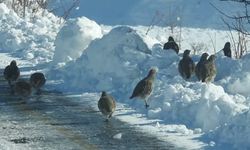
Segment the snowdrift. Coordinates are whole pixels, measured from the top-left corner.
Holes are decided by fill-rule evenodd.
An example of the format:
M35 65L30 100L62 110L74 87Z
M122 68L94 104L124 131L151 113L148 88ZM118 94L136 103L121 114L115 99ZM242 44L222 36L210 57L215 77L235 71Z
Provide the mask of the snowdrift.
M35 64L43 62L47 62L51 60L53 56L54 52L54 41L60 26L59 19L52 14L45 11L43 17L41 17L43 12L37 14L37 15L33 16L29 13L27 13L27 18L25 19L20 18L15 12L7 7L4 3L0 3L0 22L1 26L0 31L0 50L3 52L11 52L13 55L23 59L32 60Z
M142 76L143 71L147 71L150 67L146 63L148 60L151 52L143 41L141 37L132 29L127 27L119 27L114 29L108 34L103 36L103 38L95 40L84 50L80 58L67 64L61 71L51 73L56 75L55 78L62 78L64 82L67 86L60 86L61 90L66 91L70 89L73 91L88 91L97 92L105 90L110 91L115 90L124 93L135 77Z
M71 60L75 60L77 58L81 56L82 52L89 44L94 39L102 37L102 30L100 26L95 22L85 17L80 17L82 18L71 19L67 20L67 21L63 26L59 32L56 37L55 44L55 51L53 59L54 63L65 63Z
M151 51L148 47L144 40L147 37L142 37L142 34L137 34L136 30L122 26L113 29L107 34L100 39L94 40L83 52L80 58L74 61L69 62L63 68L55 68L50 74L50 79L60 79L63 83L58 88L63 91L80 92L99 92L104 90L112 93L118 101L128 104L140 112L146 114L148 118L155 119L160 119L169 124L184 124L189 128L194 129L194 133L187 129L186 134L193 134L199 132L211 133L208 131L215 131L212 139L216 139L216 137L226 133L216 132L216 129L228 124L238 116L249 109L246 97L240 94L241 88L236 91L231 89L237 89L237 78L242 77L243 79L243 74L238 71L244 68L248 70L246 66L248 62L246 58L241 61L230 59L219 54L216 61L216 65L218 69L218 73L214 83L207 84L198 82L194 76L190 81L183 80L179 75L177 69L178 63L182 56L182 54L177 55L175 52L163 50L161 44L157 44L153 45ZM146 76L149 69L154 66L159 68L155 85L154 91L149 100L150 108L146 111L142 101L128 99L133 89L137 82ZM199 56L192 56L197 63ZM240 141L248 145L246 140ZM150 38L146 41L150 43Z
M159 117L169 121L183 123L195 127L199 127L207 131L216 127L221 124L220 121L226 122L231 117L244 108L239 107L234 100L235 96L233 95L228 95L221 86L212 84L205 84L194 81L184 81L179 75L176 68L179 61L180 57L171 51L165 51L155 45L151 52L136 31L128 27L119 27L114 29L100 40L93 41L83 53L81 57L75 61L69 63L66 67L55 73L57 78L61 78L67 86L63 86L63 90L98 92L104 90L109 91L125 100L127 103L132 101L127 99L137 82L145 76L150 67L156 66L160 69L157 80L154 94L152 95L151 110L156 109L159 111L149 111L149 117ZM228 108L226 108L224 103L229 104ZM136 107L140 103L135 102ZM213 112L212 116L209 112ZM164 115L167 114L174 114L172 115Z
M238 115L232 119L232 121L224 125L217 129L213 132L208 134L208 137L218 143L215 148L218 149L235 149L248 150L250 147L249 143L250 137L250 125L249 127L250 121L250 115L249 111L245 111L247 112Z

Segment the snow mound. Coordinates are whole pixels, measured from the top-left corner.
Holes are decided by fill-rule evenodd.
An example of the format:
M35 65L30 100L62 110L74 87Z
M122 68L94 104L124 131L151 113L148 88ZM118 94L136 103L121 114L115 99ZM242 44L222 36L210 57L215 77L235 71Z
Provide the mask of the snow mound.
M81 57L75 61L70 62L64 67L54 70L50 74L52 79L61 79L64 83L58 87L62 91L81 91L92 92L109 91L119 99L117 100L127 103L141 111L147 114L150 119L161 119L169 123L177 123L184 124L192 128L200 128L206 132L214 129L228 122L236 115L243 112L246 108L244 104L246 100L243 97L226 93L223 87L219 85L200 83L193 77L190 81L186 81L181 78L178 72L178 64L180 57L173 51L162 50L162 47L158 44L154 44L152 51L149 50L142 37L137 34L136 31L128 27L118 27L113 29L107 34L100 39L93 41L83 53ZM149 100L150 106L149 110L146 112L142 101L132 100L128 99L133 89L138 82L147 75L148 70L155 65L159 70L153 93ZM232 60L227 60L222 56L218 58L217 63L222 63L225 61L234 61ZM228 75L229 71L223 74ZM224 76L221 72L219 76Z
M177 77L168 79L169 76L165 77L163 76L156 82L154 93L150 99L150 109L147 114L149 118L156 119L160 119L164 120L169 123L180 123L185 125L190 128L200 128L206 132L214 129L231 120L235 115L243 112L247 107L243 105L245 101L244 97L231 95L227 94L224 90L222 86L212 84L208 84L196 82L192 82L183 81L178 75Z
M24 19L20 18L15 12L7 7L4 3L0 3L0 22L1 26L0 31L0 47L2 52L9 52L18 57L28 60L32 60L35 64L43 62L47 62L52 59L53 54L54 50L54 41L60 26L59 19L52 14L46 11L42 12L39 12L35 15L31 17L28 17ZM27 16L32 16L30 15L27 10ZM44 15L41 14L44 13Z
M75 60L76 58L80 57L84 49L89 45L91 41L97 38L101 38L102 36L102 30L100 26L95 22L85 17L79 17L81 18L71 19L67 20L67 21L61 29L57 35L55 42L55 53L53 59L54 63L65 62L67 62L71 60Z
M61 71L50 73L57 79L62 79L67 86L62 86L58 87L62 90L91 91L104 91L102 90L110 91L114 90L117 92L119 91L123 93L128 90L128 86L130 88L133 81L139 77L146 75L148 70L151 66L146 63L149 59L151 52L140 36L132 29L128 27L117 27L112 30L107 34L100 39L94 40L84 51L81 57L75 61L68 63Z
M249 91L248 90L250 87L250 71L249 66L250 60L249 62L250 55L248 54L241 59L236 60L225 57L222 57L219 62L218 60L217 62L218 76L217 74L216 80L219 80L219 82L225 89L228 93L235 94L240 94L246 97L249 97L250 95Z
M234 118L232 120L230 123L224 125L217 129L213 132L209 134L208 135L209 138L214 140L217 142L216 144L218 148L217 149L225 148L225 144L226 145L229 147L226 149L239 149L246 150L250 148L249 144L250 134L250 125L249 127L250 121L250 115L249 111L245 111L247 112L238 115Z

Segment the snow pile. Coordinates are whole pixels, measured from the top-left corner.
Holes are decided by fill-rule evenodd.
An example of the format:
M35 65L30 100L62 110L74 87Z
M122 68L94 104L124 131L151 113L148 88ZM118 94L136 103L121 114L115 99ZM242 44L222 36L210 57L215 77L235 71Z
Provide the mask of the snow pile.
M63 91L89 91L93 92L106 91L111 91L114 95L118 96L120 101L128 103L142 111L146 110L141 101L131 100L128 99L134 87L142 78L146 76L150 67L157 66L160 70L158 74L154 92L150 100L151 107L147 114L149 118L153 118L162 119L168 122L175 123L181 123L193 128L200 128L206 131L212 130L228 121L237 114L242 112L245 108L242 103L246 100L239 97L225 93L223 87L212 84L207 84L196 82L194 77L192 82L184 81L179 75L177 68L178 63L180 59L174 52L162 50L160 46L155 45L151 52L136 31L128 27L117 27L112 30L106 35L102 39L96 40L90 44L88 48L84 51L81 57L74 62L71 62L62 69L60 71L56 70L51 73L54 79L62 79L67 86L60 86Z
M222 79L222 77L220 83L225 87L226 91L233 94L241 94L246 97L249 97L250 95L249 91L248 90L250 87L250 71L249 67L250 59L250 55L248 54L241 59L239 60L233 60L229 59L218 65L218 67L220 67L224 75L226 72L226 78Z
M248 54L241 59L233 59L226 57L218 55L219 60L218 58L216 61L217 70L217 74L215 80L219 85L223 86L226 92L232 94L240 94L244 96L245 97L249 97L250 95L248 91L248 90L250 87L250 70L248 66L249 66L249 60L250 55Z
M242 97L234 95L230 95L226 93L222 87L217 85L201 83L192 81L193 82L188 82L181 79L178 75L173 78L169 76L162 76L158 81L153 95L150 102L151 106L151 110L147 113L149 118L156 119L162 119L169 123L180 124L184 124L189 127L194 128L200 128L206 132L212 130L229 121L233 118L236 114L241 113L248 108L243 104L246 100Z
M235 149L248 150L250 147L249 143L250 137L250 115L249 111L246 112L236 116L230 123L224 125L220 128L219 128L214 132L209 134L210 138L211 139L217 141L218 145L216 145L217 149L225 149L225 144L228 148L226 149Z
M14 55L28 60L32 60L36 64L39 62L47 62L52 59L54 48L54 41L60 26L59 19L52 14L46 11L38 13L33 16L27 12L27 18L25 19L20 18L15 12L7 7L4 3L0 3L0 22L1 26L0 33L0 47L2 52L10 52Z
M238 93L248 97L250 96L249 90L250 88L250 72L246 72L242 73L242 74L237 77L239 78L234 78L228 81L232 83L230 84L228 84L227 87L229 92L236 94Z
M50 74L56 79L62 78L66 86L59 86L60 90L83 91L90 91L94 92L106 90L107 91L115 90L124 93L134 80L137 76L142 76L150 67L144 64L148 61L151 52L138 34L133 29L126 27L120 27L113 29L108 35L104 35L102 39L98 39L92 42L84 51L81 57L74 62L68 63L62 70L58 72L56 71Z
M64 82L57 87L62 91L99 92L104 90L112 93L117 99L117 101L128 104L140 112L146 114L149 119L159 119L163 121L167 124L180 124L187 128L195 129L193 132L189 131L184 134L195 134L197 129L201 132L209 133L209 131L214 130L229 123L238 116L249 109L248 99L236 92L230 92L230 88L222 88L230 85L230 80L237 80L242 73L236 71L243 69L247 70L248 59L242 59L242 61L227 58L218 54L216 62L218 73L215 82L209 84L201 83L194 77L188 81L183 80L180 76L177 69L178 63L183 54L176 55L175 51L170 51L162 50L162 44L154 44L151 51L145 42L145 38L150 44L154 40L147 37L143 37L143 34L137 34L136 30L126 27L118 27L113 29L100 39L95 40L83 51L82 56L75 61L71 61L61 68L55 68L50 73L50 79L59 79ZM149 100L150 108L146 110L143 102L138 100L132 100L128 99L138 81L146 76L149 69L154 66L159 68L155 85L154 91ZM197 63L200 56L193 55L193 60ZM236 83L231 85L238 87ZM244 82L249 81L247 77ZM223 134L218 132L218 136Z
M55 41L55 52L53 60L56 63L63 62L67 62L71 60L75 60L76 58L80 57L84 49L88 46L91 41L97 38L101 38L102 36L102 30L100 26L95 22L85 17L80 17L82 18L71 19L67 20L67 21L61 29L58 34Z

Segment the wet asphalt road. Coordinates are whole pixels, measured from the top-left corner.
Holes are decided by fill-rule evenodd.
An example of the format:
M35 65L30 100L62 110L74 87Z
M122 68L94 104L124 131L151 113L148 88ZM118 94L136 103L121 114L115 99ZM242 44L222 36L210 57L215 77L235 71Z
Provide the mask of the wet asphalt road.
M104 150L166 150L178 149L172 145L138 131L132 126L113 118L110 122L105 122L100 113L94 110L93 106L91 106L90 101L95 100L97 102L98 98L93 99L93 96L75 96L56 92L44 91L40 96L34 95L27 99L22 100L17 97L10 94L9 89L6 82L1 75L0 80L0 111L1 115L0 120L0 135L2 139L7 141L10 149L26 149L71 150L93 150L97 149ZM117 139L112 137L118 133L122 133L122 139ZM2 147L1 149L6 149Z

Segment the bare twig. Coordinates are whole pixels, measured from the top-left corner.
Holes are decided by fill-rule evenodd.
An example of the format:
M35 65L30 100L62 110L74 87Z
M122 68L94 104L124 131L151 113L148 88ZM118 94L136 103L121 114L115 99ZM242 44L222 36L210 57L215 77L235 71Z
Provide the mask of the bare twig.
M213 38L209 33L208 35L209 37L213 47L214 53L215 55L216 51L216 32L215 34L215 38L214 36L215 40Z
M69 17L70 13L73 9L79 5L80 0L74 0L73 4L64 12L63 18L66 19Z

